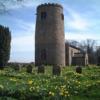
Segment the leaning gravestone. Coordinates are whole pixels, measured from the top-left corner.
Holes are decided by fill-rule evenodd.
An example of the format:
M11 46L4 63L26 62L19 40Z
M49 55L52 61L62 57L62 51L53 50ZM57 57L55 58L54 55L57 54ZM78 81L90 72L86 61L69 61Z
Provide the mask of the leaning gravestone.
M82 73L82 67L78 66L76 68L76 72L80 74Z
M53 65L53 75L60 75L61 71L61 67L59 65L55 65L54 67Z
M40 65L39 67L38 65L38 73L44 73L45 71L45 66L44 65Z
M26 68L27 68L27 73L32 73L32 65L29 64Z

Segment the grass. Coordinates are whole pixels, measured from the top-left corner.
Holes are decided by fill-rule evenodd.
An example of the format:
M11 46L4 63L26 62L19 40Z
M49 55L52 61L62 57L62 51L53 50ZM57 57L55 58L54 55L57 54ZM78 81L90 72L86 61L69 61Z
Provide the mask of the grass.
M75 68L73 67L68 67L62 68L62 71L60 76L53 76L52 73L52 67L49 66L45 68L45 73L43 74L37 74L37 68L35 67L33 67L33 73L31 74L27 73L24 68L19 72L11 68L5 68L5 69L0 71L0 100L100 100L100 67L84 67L82 71L82 74L79 74L75 72Z

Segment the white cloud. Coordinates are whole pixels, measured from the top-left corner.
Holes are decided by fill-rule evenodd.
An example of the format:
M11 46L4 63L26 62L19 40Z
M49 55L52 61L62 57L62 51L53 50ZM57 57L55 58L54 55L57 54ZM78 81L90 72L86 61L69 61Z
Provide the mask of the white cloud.
M65 26L70 28L71 29L81 30L85 30L88 29L89 25L90 27L90 22L89 22L78 13L69 7L67 6L69 5L64 5L65 15ZM68 16L68 14L69 14L69 15Z
M16 62L29 62L34 61L35 46L34 35L27 35L29 36L25 35L27 36L17 37L12 38L11 45L11 50L10 61L13 62L11 61Z
M81 19L76 18L74 19L69 21L68 24L70 28L73 28L79 30L83 30L87 29L88 24L83 20Z
M14 0L9 1L11 0L6 0L8 1L3 2L5 1L2 1L6 8L7 9L16 9L26 7L32 7L34 8L39 4L43 2L39 0L35 1L37 0L21 0L23 1L19 0L20 1Z
M80 33L72 32L74 33L69 32L68 34L66 31L65 36L66 41L68 39L70 39L79 41L82 40L91 39L100 41L100 34L90 33Z
M34 35L35 31L35 23L25 21L20 19L14 18L14 22L16 25L16 30L13 30L12 35L11 48L11 52L10 61L17 62L27 62L34 61L35 45L35 33ZM15 35L16 33L16 37Z
M22 30L25 32L23 33L28 35L31 34L35 32L35 23L33 22L28 22L21 19L14 18L14 21L17 27L21 28L20 29L19 31L23 31ZM21 32L21 34L22 34L22 33Z
M11 51L14 52L24 52L27 51L25 52L30 51L34 51L34 43L35 45L34 35L27 35L29 36L25 35L27 36L17 37L12 38L11 47L12 47Z

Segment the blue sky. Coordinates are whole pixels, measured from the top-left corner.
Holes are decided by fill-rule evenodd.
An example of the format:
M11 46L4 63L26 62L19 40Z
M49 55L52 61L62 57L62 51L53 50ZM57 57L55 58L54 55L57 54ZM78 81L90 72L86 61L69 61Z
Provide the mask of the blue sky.
M65 39L72 39L80 41L82 40L89 39L93 39L97 41L97 42L100 41L100 19L100 0L24 0L24 1L21 5L17 3L18 4L13 4L13 2L8 3L7 0L2 0L6 5L7 10L8 8L8 13L0 14L0 24L3 25L7 26L10 28L12 35L11 48L11 52L10 61L21 62L29 62L34 61L34 53L35 49L34 45L35 41L34 40L35 32L36 12L36 8L39 4L44 3L49 3L47 2L54 3L58 3L62 5L64 9L64 15L65 19L64 23L65 27Z

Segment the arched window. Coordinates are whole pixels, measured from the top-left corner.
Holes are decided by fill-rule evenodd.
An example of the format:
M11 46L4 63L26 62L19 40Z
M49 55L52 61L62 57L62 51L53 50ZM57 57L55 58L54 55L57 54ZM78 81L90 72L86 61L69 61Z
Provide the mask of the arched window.
M73 54L74 54L72 49L71 51L71 55L73 58Z
M46 19L47 15L47 13L45 12L41 12L41 19Z
M61 14L61 19L64 20L64 16L65 15Z

